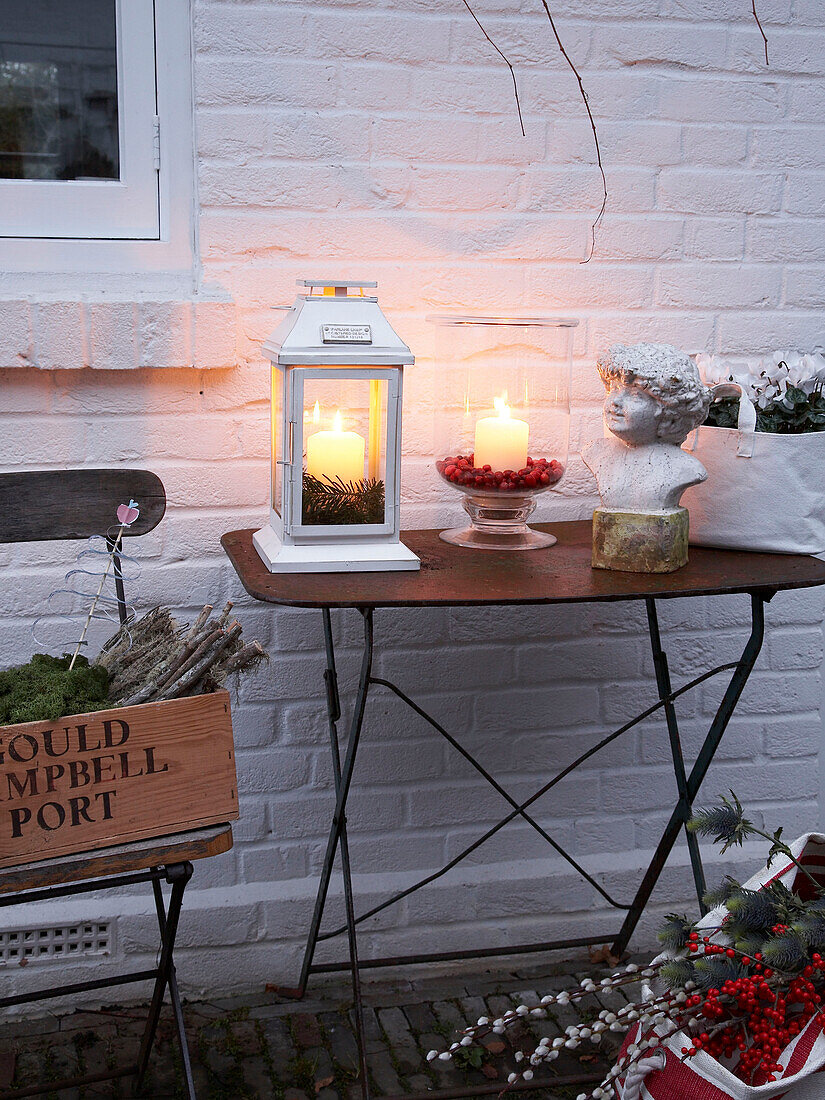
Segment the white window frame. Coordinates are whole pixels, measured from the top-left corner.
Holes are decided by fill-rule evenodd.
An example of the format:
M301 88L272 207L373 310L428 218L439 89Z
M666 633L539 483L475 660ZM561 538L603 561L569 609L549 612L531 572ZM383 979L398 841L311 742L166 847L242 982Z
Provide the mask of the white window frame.
M177 286L182 279L191 287L193 276L195 211L194 134L192 80L192 37L190 0L118 0L119 28L118 38L119 106L125 101L125 116L121 121L122 185L115 181L0 181L0 207L9 210L2 184L24 187L34 196L38 187L76 188L78 208L86 202L84 214L76 213L74 236L26 235L32 231L30 219L16 235L5 235L6 217L0 224L0 296L10 291L65 290L76 280L89 290L88 273L120 275L134 283L134 276L152 272ZM120 193L128 207L131 184L152 199L152 223L147 234L145 220L138 236L127 212L116 216L111 225L101 228L99 198L105 189ZM79 219L90 215L98 222L93 236L76 229ZM134 83L130 98L129 73L143 65L150 80ZM130 162L130 146L144 161L139 169ZM147 39L147 12L151 15L151 39ZM131 35L140 26L136 41ZM121 86L120 73L127 75Z
M155 75L155 51L154 0L116 0L116 33L119 166L119 179L50 180L0 179L0 235L57 238L159 239L160 229L158 163L156 163L154 142L157 111Z

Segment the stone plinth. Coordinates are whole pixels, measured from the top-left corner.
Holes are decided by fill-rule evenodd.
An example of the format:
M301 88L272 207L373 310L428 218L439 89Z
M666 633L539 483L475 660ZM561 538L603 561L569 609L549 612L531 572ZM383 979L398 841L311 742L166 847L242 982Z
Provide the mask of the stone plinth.
M675 571L688 562L688 542L689 518L687 508L680 508L654 513L628 512L601 508L595 510L593 517L593 545L592 564L595 568L644 573L661 573Z

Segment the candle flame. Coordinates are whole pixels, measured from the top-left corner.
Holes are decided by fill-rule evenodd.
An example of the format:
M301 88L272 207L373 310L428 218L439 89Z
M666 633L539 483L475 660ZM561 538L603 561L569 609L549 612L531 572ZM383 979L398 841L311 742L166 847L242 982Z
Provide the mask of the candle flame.
M320 405L317 399L313 407L312 418L312 422L316 424L319 423L320 417Z
M341 410L337 410L334 416L333 421L333 430L337 432L341 432L343 427L342 422L342 415L340 411Z
M500 419L510 419L511 415L511 411L510 407L507 403L507 391L504 391L501 397L494 397L494 406Z

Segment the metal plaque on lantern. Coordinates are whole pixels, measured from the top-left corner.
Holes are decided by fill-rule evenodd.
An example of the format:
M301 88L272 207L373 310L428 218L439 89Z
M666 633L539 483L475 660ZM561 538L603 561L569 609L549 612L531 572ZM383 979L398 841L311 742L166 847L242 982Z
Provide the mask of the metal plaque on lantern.
M552 545L556 540L552 535L530 528L526 522L536 508L536 497L558 487L567 465L572 357L572 332L578 321L545 317L509 317L431 314L427 319L435 325L435 360L439 381L436 387L435 440L435 468L441 485L459 491L471 525L442 532L441 539L461 546L492 550L525 550Z
M305 289L262 349L272 363L271 395L272 459L270 523L254 534L254 545L271 572L418 570L420 560L400 542L400 463L402 380L403 367L414 362L413 354L390 326L374 295L364 294L377 283L336 280L302 280L297 284Z

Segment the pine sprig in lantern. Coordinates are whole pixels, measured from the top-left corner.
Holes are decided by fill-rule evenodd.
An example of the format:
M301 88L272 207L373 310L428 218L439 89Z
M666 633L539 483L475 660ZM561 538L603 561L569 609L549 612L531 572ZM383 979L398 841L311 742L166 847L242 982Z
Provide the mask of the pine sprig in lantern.
M303 523L310 524L341 525L382 523L384 518L385 488L382 480L368 478L357 482L345 482L339 477L332 479L326 477L320 478L305 472L303 478Z

